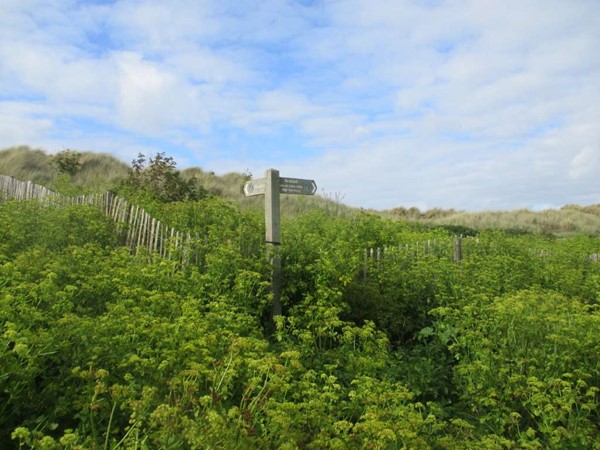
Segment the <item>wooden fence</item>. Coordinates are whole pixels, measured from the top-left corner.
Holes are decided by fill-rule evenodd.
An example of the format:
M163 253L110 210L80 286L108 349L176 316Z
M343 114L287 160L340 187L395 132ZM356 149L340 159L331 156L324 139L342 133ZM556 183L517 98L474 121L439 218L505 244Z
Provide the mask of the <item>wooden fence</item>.
M16 200L41 199L56 195L57 194L43 186L38 185L30 181L25 182L17 180L12 177L2 175L0 178L0 199L3 198Z
M384 264L391 262L393 263L404 258L417 259L423 257L431 257L448 260L458 263L464 259L470 257L475 254L486 254L497 255L507 251L500 246L485 250L481 248L479 238L475 237L456 236L452 238L423 241L419 241L395 246L386 246L366 249L364 253L364 267L362 273L366 275L370 267L380 268ZM550 257L552 252L542 249L529 249L530 253L541 258ZM600 253L592 253L587 256L591 262L600 262Z
M95 205L116 222L117 227L123 238L123 243L131 248L134 253L144 251L157 253L164 257L171 258L176 255L183 261L199 263L199 246L207 244L207 237L179 231L162 223L148 214L143 208L132 204L110 192L72 197L62 195L29 181L24 182L8 176L0 175L0 200L25 200L36 199L48 204L68 205L73 204L84 204ZM479 244L479 238L458 236L448 239L437 239L393 246L365 249L364 258L365 274L369 263L381 264L395 255L410 255L416 258L427 255L439 258L452 260L457 263L474 253ZM596 262L600 261L600 254L594 253L589 256L590 260ZM546 250L535 250L542 257L550 255Z
M442 259L450 259L456 262L461 261L464 257L472 252L473 246L479 243L479 239L469 237L455 236L454 238L440 239L436 239L425 241L419 241L393 246L387 246L374 248L370 248L365 251L365 260L373 260L377 262L381 262L386 258L393 258L397 256L410 256L415 258L428 255L434 257Z
M138 253L142 251L159 254L163 257L170 258L177 256L183 262L193 262L198 264L198 245L206 242L206 236L203 240L199 235L179 231L162 223L148 214L143 208L132 204L110 192L72 197L62 195L30 181L25 182L6 176L0 176L0 200L39 200L46 204L62 205L81 204L93 205L98 207L117 224L117 228L123 239L123 244L130 247L133 253Z

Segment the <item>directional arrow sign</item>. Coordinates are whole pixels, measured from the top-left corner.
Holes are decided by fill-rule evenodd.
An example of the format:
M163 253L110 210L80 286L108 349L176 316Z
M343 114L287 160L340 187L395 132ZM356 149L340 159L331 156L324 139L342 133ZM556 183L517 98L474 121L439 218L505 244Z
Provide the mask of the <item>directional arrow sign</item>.
M317 186L314 180L301 179L295 178L280 178L279 182L280 186L280 192L284 194L312 195L316 194Z
M264 195L266 186L266 178L261 178L263 179L258 179L250 180L246 182L243 189L245 196L249 196Z
M265 195L265 240L269 257L273 266L272 275L272 291L273 295L272 318L282 314L281 290L282 279L281 274L281 258L274 250L274 246L281 245L280 220L280 194L315 195L317 186L314 180L291 178L283 178L279 176L279 171L275 169L268 169L265 173L265 178L250 180L245 183L243 190L246 196Z

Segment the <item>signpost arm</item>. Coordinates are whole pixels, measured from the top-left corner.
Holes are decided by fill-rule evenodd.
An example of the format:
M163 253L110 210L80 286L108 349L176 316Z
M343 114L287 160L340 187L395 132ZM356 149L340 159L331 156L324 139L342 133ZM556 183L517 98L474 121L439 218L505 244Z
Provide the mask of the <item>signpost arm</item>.
M280 178L278 169L270 169L265 172L265 179L248 180L244 186L244 195L249 196L265 195L265 199L266 247L267 258L272 266L272 291L273 295L272 318L282 314L281 292L282 284L282 276L281 259L274 247L281 244L280 221L280 194L314 195L317 188L314 180L294 178Z
M274 250L274 246L281 244L280 221L280 188L279 171L274 169L268 169L265 174L266 183L265 188L265 210L266 232L267 257L271 260L272 268L272 290L273 294L272 317L274 317L282 314L281 294L281 259Z

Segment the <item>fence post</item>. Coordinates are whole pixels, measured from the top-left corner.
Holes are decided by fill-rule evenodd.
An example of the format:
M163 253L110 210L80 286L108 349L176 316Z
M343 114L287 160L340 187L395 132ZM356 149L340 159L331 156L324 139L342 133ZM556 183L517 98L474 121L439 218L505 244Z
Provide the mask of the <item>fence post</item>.
M454 262L458 263L463 259L462 244L462 235L460 235L455 237L454 254Z

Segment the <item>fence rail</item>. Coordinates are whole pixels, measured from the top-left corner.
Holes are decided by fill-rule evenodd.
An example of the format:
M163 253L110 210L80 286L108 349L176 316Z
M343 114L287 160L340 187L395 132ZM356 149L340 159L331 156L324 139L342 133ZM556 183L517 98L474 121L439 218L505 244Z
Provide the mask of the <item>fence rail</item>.
M131 248L133 253L138 253L142 251L155 252L166 258L171 258L177 255L181 258L182 263L191 262L198 264L198 243L202 242L200 235L180 231L166 225L154 218L139 206L134 205L110 192L72 197L62 195L30 181L21 181L12 177L1 175L0 180L0 200L39 200L47 204L63 205L84 204L97 206L109 217L114 220L123 238L123 243ZM206 237L202 240L206 243Z

